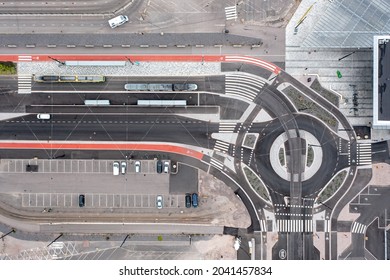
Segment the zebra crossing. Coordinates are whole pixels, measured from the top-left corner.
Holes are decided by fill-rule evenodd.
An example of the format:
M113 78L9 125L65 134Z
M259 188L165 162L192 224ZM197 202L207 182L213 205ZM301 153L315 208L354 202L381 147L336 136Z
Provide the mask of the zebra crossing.
M213 158L211 158L210 161L210 165L220 170L223 170L223 166L225 165L221 162Z
M220 123L219 126L219 133L233 133L237 124L237 123L232 122L229 122L225 123Z
M31 94L31 88L32 78L31 74L19 74L18 77L18 94Z
M367 228L367 226L358 222L354 222L352 226L352 228L351 232L353 233L364 234Z
M313 220L291 220L281 219L276 221L277 223L277 231L280 232L313 232Z
M237 7L235 6L228 6L230 7L225 7L225 12L226 20L232 20L232 19L236 20L237 18Z
M357 146L357 161L358 165L368 165L372 164L372 152L371 143L358 143Z
M260 91L263 87L265 83L262 79L257 76L251 74L240 72L242 73L232 73L226 74L225 79L225 93L228 95L239 97L242 99L252 102L256 98Z
M227 153L229 149L230 145L230 144L220 140L217 140L214 146L214 150L225 153Z

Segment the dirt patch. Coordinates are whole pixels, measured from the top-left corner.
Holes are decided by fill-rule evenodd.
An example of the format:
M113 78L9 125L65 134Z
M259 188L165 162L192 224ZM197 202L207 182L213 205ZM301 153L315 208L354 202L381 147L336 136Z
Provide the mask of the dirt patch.
M211 239L207 241L199 241L194 243L195 248L198 250L201 255L203 255L203 259L208 260L233 260L237 259L237 253L233 246L234 242L234 237L225 235L223 236L215 236Z
M251 223L249 213L240 199L234 194L233 190L221 181L212 176L202 171L199 174L199 192L201 199L201 207L206 211L211 211L213 214L212 224L232 227L245 228L249 227Z

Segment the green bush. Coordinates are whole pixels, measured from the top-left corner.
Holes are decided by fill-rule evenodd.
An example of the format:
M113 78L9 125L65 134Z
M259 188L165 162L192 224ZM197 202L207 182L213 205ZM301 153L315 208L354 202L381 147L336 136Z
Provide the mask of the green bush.
M0 62L0 75L7 75L16 74L16 64L15 64L12 62Z

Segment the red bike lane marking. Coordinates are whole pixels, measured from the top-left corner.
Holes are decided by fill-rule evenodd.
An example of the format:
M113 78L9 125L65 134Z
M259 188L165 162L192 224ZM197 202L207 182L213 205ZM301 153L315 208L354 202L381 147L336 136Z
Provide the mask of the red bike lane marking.
M36 149L40 150L45 149L54 150L52 149L65 150L128 150L151 151L157 151L174 153L183 155L195 158L201 160L203 157L203 153L190 149L183 147L172 145L166 144L144 144L122 143L86 143L69 143L47 142L0 142L0 149Z

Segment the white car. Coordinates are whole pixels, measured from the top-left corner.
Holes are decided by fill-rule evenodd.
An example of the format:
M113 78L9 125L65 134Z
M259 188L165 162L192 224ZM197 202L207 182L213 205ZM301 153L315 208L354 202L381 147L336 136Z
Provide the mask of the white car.
M51 116L50 114L37 114L37 119L41 119L48 120L52 117Z
M113 175L119 175L120 168L119 168L120 166L118 161L115 161L113 164Z
M141 164L140 161L136 161L135 164L135 172L137 173L141 172L140 171Z
M163 207L163 199L162 195L157 195L156 200L156 206L158 209L162 209Z
M169 171L169 162L167 161L165 162L164 163L164 173L168 173Z
M124 174L122 175L126 174L127 163L124 161L122 161L121 164L121 174Z

